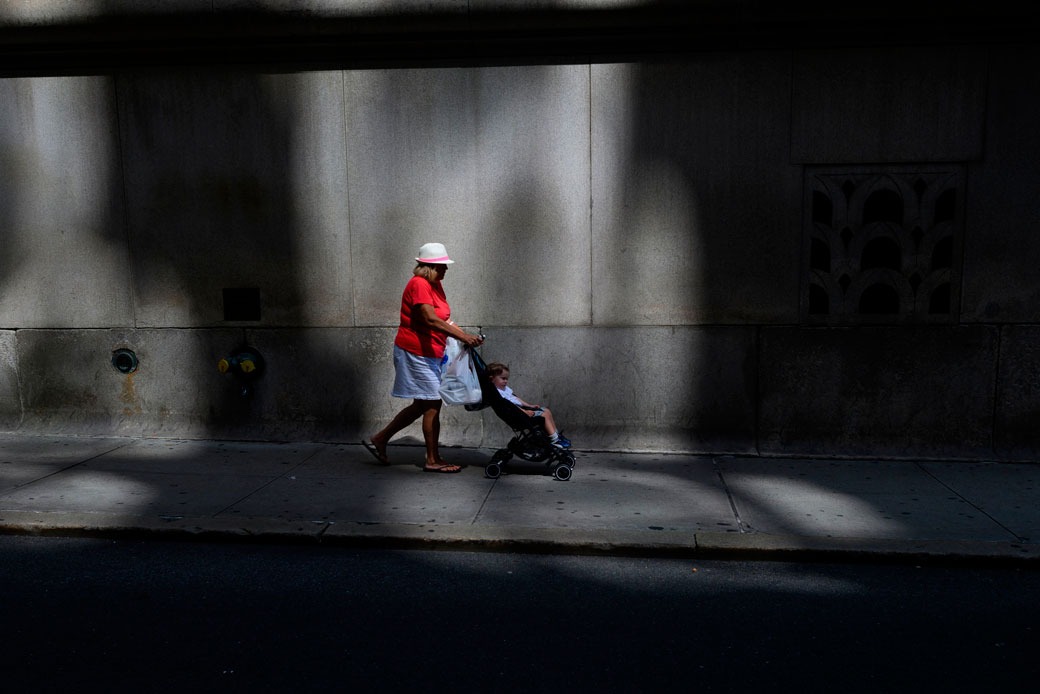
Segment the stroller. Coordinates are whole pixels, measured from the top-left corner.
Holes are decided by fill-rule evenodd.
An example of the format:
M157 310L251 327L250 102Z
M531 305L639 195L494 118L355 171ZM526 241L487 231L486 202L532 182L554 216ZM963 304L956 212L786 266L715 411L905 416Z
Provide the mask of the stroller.
M490 407L499 418L513 429L516 434L505 447L496 451L485 468L485 476L495 480L504 472L519 472L551 474L559 481L570 480L576 459L571 451L554 446L550 441L544 426L544 419L539 416L528 416L518 406L502 397L492 381L487 369L487 365L475 349L470 349L480 384L482 400L479 404L465 405L465 410L476 411ZM511 463L514 456L520 460Z

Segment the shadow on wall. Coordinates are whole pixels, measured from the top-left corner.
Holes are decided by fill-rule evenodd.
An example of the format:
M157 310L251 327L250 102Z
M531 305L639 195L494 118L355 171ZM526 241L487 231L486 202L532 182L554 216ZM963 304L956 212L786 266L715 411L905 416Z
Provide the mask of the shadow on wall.
M789 52L696 53L676 62L593 66L593 221L594 323L638 331L629 356L634 381L645 385L644 394L600 406L602 422L614 417L622 431L645 429L674 437L679 450L755 453L756 361L754 324L794 320L797 309L797 248L787 200L798 199L788 161ZM609 330L595 333L613 344L616 337Z
M121 115L139 327L234 328L240 333L231 343L226 331L204 333L214 338L207 360L195 366L184 364L187 388L201 391L185 405L189 412L207 411L205 436L278 439L336 437L360 417L360 404L352 395L363 390L364 375L337 329L353 325L344 158L343 87L340 73L266 74L228 70L180 71L132 72L120 76ZM216 372L217 359L248 343L265 355L267 367L251 399L242 397L231 379Z
M795 306L795 274L790 274L792 295L777 297L774 267L797 268L797 245L788 232L787 124L789 55L788 59L703 55L670 64L487 68L351 73L348 130L360 145L351 155L353 259L358 273L434 236L445 241L459 261L445 285L457 317L502 330L507 342L489 342L484 355L513 364L526 392L570 413L565 421L601 446L744 452L754 451L755 376L753 323ZM358 294L359 322L381 325L395 313L401 278L377 278ZM566 124L591 107L579 130ZM591 231L587 204L593 199Z
M20 392L18 384L18 370L16 333L7 329L14 327L7 315L0 316L0 429L15 429L20 425L22 416ZM0 256L0 297L7 296L10 290L8 278L18 270L20 252L16 251L19 241L14 235L15 213L20 204L19 187L8 184L0 184ZM14 171L15 157L13 150L14 135L5 127L0 127L0 171ZM15 122L11 109L14 80L0 79L0 123L8 124ZM3 181L9 181L11 177L5 176Z
M92 354L63 349L68 336L52 332L54 348L49 350L37 329L67 328L80 330L129 325L133 320L119 160L113 80L105 76L43 76L31 77L0 77L0 247L0 329L12 329L10 343L20 383L11 387L14 408L27 409L46 420L41 400L35 398L54 372L95 372ZM97 397L86 384L76 383L60 389L66 413L94 408Z
M6 398L26 412L24 427L37 431L202 437L351 438L362 409L356 393L365 391L364 339L352 335L348 341L335 329L353 327L346 210L342 73L291 75L173 69L127 71L105 76L7 78L0 81L0 163L11 175L1 184L0 329L19 329L6 341L17 344L18 392ZM217 371L217 361L248 342L268 356L268 369L253 400L243 399L230 379ZM132 348L140 359L138 372L123 376L109 364L114 348ZM227 290L245 290L245 299L225 314Z
M776 313L758 301L776 288L768 279L749 289L746 277L768 277L775 247L761 244L788 241L775 201L786 181L757 179L786 137L786 122L774 117L789 92L781 61L706 54L676 65L481 68L435 71L436 88L421 71L347 73L260 74L232 71L132 70L116 76L122 160L108 165L112 190L124 189L135 315L97 325L134 326L136 336L149 330L154 343L129 394L123 429L142 431L137 411L199 416L202 434L303 438L342 431L341 422L361 422L370 366L391 370L381 345L337 344L336 326L391 326L413 248L438 235L484 276L455 274L448 289L463 322L473 315L513 325L581 326L592 315L592 353L608 358L619 344L613 328L631 329L628 359L639 367L626 380L641 396L622 402L595 397L585 404L589 427L606 421L625 437L629 429L689 433L689 448L742 452L753 448L753 329L745 325ZM522 86L518 93L544 94L554 73L593 74L593 143L594 160L620 134L613 170L593 162L594 214L591 244L581 237L573 262L557 264L552 251L581 232L558 208L571 206L563 183L539 178L548 147L540 142L547 117L517 118L514 104L539 104L539 99L512 100L494 80ZM246 408L215 370L215 361L243 342L253 343L269 356L269 371L255 401ZM547 292L580 295L555 283L554 271L566 277L574 266L591 273L590 310L556 316ZM555 402L581 392L600 364L591 362L577 375L570 354L547 394ZM254 291L261 319L227 322L222 301L225 289ZM393 267L390 259L403 258L399 277L370 277L372 268ZM512 284L497 273L501 255L523 279ZM697 439L715 427L729 427L721 437ZM500 311L499 290L509 288L508 310ZM570 103L546 108L549 117L568 111ZM352 198L348 221L346 170L350 169ZM561 94L584 92L568 80ZM165 371L150 382L150 371L162 363ZM562 160L588 162L585 151ZM352 294L351 272L364 283ZM443 86L463 99L445 100ZM370 120L363 138L354 127Z
M559 302L571 302L569 285L578 284L583 290L575 305L587 307L587 163L587 68L572 66L511 66L404 70L353 71L346 73L351 193L351 223L359 325L395 327L401 292L420 244L433 240L444 242L455 262L444 283L454 319L466 329L489 328L489 353L500 354L506 345L496 326L572 324L574 312ZM445 441L473 446L482 442L482 417L450 406L444 409ZM403 404L374 391L380 413L387 419ZM368 268L386 268L382 275L373 274ZM581 210L577 225L570 210ZM587 308L575 313L587 321ZM579 139L568 137L571 132L585 134ZM392 377L388 361L382 368Z

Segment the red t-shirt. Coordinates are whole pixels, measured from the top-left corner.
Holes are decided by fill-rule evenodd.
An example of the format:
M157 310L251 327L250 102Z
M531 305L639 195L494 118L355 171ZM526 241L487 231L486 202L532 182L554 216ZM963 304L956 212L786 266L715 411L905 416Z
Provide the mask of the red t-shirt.
M421 316L420 305L427 304L433 307L438 318L446 321L450 320L450 309L444 292L440 283L433 284L421 277L415 276L407 283L402 296L400 325L394 344L405 350L422 356L442 358L448 336L438 331L431 331L426 325Z

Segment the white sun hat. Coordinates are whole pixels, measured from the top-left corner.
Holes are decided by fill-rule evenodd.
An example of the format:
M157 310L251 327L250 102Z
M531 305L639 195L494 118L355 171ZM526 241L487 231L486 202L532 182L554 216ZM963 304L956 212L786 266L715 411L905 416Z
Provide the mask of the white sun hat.
M444 245L440 243L427 243L420 248L418 257L415 260L422 263L429 264L452 264L455 262L449 258Z

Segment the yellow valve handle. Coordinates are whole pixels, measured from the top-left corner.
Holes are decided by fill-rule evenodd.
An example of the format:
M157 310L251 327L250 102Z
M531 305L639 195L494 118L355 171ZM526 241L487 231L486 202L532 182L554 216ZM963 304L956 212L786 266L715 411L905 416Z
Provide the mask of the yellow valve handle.
M225 357L218 362L218 369L221 373L225 373L229 370L230 366L229 362Z
M256 368L256 367L253 361L248 359L244 359L240 364L240 368L242 372L248 374L253 372Z

